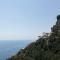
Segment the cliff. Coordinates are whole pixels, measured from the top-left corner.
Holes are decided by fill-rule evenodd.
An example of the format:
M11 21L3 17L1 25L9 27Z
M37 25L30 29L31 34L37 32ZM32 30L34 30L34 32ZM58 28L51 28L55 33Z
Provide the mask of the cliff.
M47 34L48 33L44 33L46 34L41 37L35 42L33 42L24 49L23 49L20 51L14 56L11 56L13 57L6 59L9 60L60 60L60 15L57 16L57 21L55 25L51 28L51 33Z

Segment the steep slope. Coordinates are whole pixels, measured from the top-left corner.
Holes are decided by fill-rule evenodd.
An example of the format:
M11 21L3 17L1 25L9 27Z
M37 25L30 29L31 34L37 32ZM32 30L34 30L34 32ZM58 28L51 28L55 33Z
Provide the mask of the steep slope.
M60 15L58 15L57 18L56 26L55 24L51 29L51 33L47 34L49 33L44 33L46 34L41 37L35 42L33 42L24 49L23 49L20 51L14 56L11 56L13 57L6 59L9 60L60 60Z

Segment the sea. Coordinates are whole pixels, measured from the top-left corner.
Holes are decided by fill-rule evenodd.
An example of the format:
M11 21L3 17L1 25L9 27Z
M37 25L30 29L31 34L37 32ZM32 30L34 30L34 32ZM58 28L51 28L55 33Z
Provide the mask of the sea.
M0 43L0 60L5 60L10 57L13 56L18 53L18 50L19 52L21 48L22 49L29 45L32 41L30 40L1 40Z

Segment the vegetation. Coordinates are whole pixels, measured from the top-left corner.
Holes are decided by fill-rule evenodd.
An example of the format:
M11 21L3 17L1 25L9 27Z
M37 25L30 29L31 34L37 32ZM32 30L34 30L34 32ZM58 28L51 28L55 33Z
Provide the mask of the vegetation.
M60 32L59 32L57 24L58 24L58 23L54 26L53 27L51 33L47 34L49 33L46 33L35 42L33 42L24 49L23 49L20 51L14 56L11 56L13 57L6 59L9 60L60 60ZM57 19L57 21L58 21L58 20Z

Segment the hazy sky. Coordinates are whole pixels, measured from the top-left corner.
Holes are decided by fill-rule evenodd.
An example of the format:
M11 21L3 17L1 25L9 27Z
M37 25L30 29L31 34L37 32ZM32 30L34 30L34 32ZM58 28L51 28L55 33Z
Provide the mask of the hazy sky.
M24 40L29 39L34 39L43 32L50 32L50 28L54 25L52 24L55 24L56 20L56 17L59 13L60 15L60 0L0 0L0 40L19 40L26 39Z

